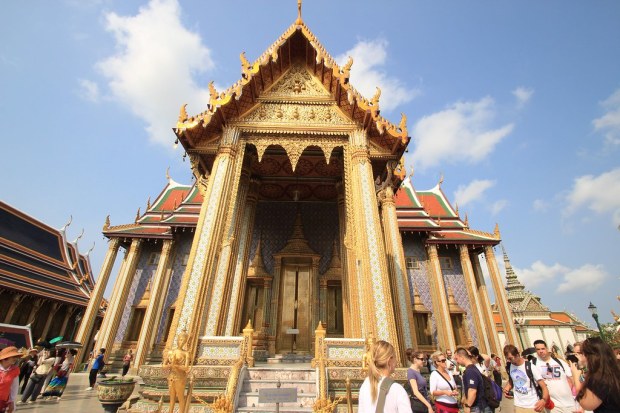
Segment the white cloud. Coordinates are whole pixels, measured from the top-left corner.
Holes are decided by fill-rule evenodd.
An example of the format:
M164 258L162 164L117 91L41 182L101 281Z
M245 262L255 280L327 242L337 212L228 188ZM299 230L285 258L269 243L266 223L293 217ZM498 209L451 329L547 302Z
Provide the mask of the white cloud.
M492 215L496 215L500 212L508 205L508 201L506 200L499 200L495 202L494 202L490 208L491 212Z
M484 192L490 188L495 185L495 181L487 180L474 180L467 185L460 185L454 193L454 199L457 204L462 207L478 199L483 196Z
M544 200L538 199L533 202L533 208L535 211L542 212L546 212L549 208L550 206L548 202Z
M528 88L524 87L521 86L512 91L512 93L515 97L517 101L517 107L520 108L524 107L526 103L530 100L534 93L534 91L532 88Z
M558 286L558 292L580 291L591 292L596 291L602 284L608 276L602 265L586 264L579 268L569 271L564 274L563 282Z
M620 89L617 89L611 96L601 103L605 111L604 115L592 121L592 122L596 131L604 133L606 143L612 145L620 145Z
M569 216L577 212L580 208L585 207L598 214L612 213L612 221L616 227L620 222L620 166L610 171L603 173L599 176L587 175L582 176L575 179L573 187L566 197L567 205L563 212L565 216Z
M350 76L350 81L354 88L367 98L374 96L377 87L381 88L380 107L382 110L389 111L396 108L400 105L410 101L420 94L420 90L407 88L400 79L390 76L380 68L386 64L388 43L385 39L368 40L361 40L351 49L340 55L335 58L339 65L345 64L350 55L353 59L353 64Z
M83 99L92 102L98 102L100 97L99 88L96 82L84 79L79 79L78 82L79 86L78 95Z
M545 287L553 286L557 285L557 291L561 293L565 293L573 291L584 291L589 292L596 291L609 276L602 265L587 264L575 269L570 268L557 263L551 266L549 266L540 261L535 261L531 267L526 269L514 268L515 272L522 283L528 289L541 285Z
M214 64L208 48L203 45L199 35L188 30L182 25L180 17L180 7L176 0L151 0L147 6L141 7L137 15L126 17L111 13L106 14L106 29L115 36L117 53L98 63L97 67L106 78L113 98L131 110L132 113L144 121L151 140L168 145L175 139L171 130L175 125L181 104L188 103L188 112L198 113L206 108L209 95L208 90L199 87L192 76L213 68Z
M495 146L513 130L514 124L508 124L496 129L491 126L495 116L494 100L490 97L485 97L476 102L458 102L451 105L444 110L424 117L415 124L412 135L415 148L412 156L416 167L423 169L447 162L453 164L463 162L473 164L485 159L494 150Z

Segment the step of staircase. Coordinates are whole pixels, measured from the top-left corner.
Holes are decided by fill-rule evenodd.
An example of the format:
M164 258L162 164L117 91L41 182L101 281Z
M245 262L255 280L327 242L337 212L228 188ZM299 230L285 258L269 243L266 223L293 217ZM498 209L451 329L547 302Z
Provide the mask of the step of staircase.
M265 364L249 368L244 378L238 400L236 411L250 413L275 412L277 406L273 403L267 404L258 402L260 389L277 388L279 383L280 388L297 388L297 402L281 403L278 408L280 413L297 413L310 412L317 397L316 380L316 371L307 363L296 363Z

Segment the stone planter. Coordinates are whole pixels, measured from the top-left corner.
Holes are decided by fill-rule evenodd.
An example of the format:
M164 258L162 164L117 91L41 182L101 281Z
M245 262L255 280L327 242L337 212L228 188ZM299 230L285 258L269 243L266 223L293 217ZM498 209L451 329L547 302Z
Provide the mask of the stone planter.
M105 412L110 413L116 413L118 408L130 397L133 392L136 382L132 379L127 379L125 380L112 378L107 380L99 381L97 385L97 395L99 400L103 407Z

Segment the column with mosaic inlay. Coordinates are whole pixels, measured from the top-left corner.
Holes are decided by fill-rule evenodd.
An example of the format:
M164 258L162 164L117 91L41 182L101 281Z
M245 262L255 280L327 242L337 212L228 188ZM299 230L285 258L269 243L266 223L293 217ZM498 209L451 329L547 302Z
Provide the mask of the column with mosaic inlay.
M453 349L456 347L449 310L445 285L440 263L436 244L431 244L426 246L429 259L429 275L428 273L433 309L433 314L437 330L439 348L443 351L449 349Z
M350 157L351 203L345 207L353 209L354 226L360 230L354 244L356 255L356 260L360 267L361 289L364 300L362 307L362 315L365 319L366 334L372 331L377 339L385 340L393 344L398 355L400 352L400 344L398 338L393 307L388 268L373 178L372 166L370 162L366 130L361 129L353 131L350 135Z
M512 343L517 343L518 338L513 319L512 311L510 307L506 296L506 292L495 256L493 246L488 245L484 247L486 261L493 287L496 299L496 303L504 326L507 342Z
M143 240L137 238L132 240L129 250L127 254L125 264L115 283L115 289L107 309L97 341L96 348L106 348L109 354L112 348L126 303L131 285L133 281L140 256Z
M241 169L236 167L238 162L242 162L245 145L240 140L240 132L238 128L228 127L223 128L220 144L208 181L203 203L198 221L186 271L183 276L180 291L176 302L177 310L174 315L170 336L167 345L172 348L176 343L176 339L182 331L186 330L190 337L188 345L190 352L195 349L199 337L204 334L204 325L206 321L207 307L212 295L216 268L221 254L226 252L224 248L229 239L222 241L222 235L226 224L229 205L234 205L234 198L231 203L232 188L237 187L239 175L234 172Z
M163 241L162 248L157 267L152 281L151 294L150 299L144 317L137 343L133 367L137 368L144 363L145 359L152 349L157 327L161 319L164 304L166 297L172 271L171 264L173 256L174 244L174 239L167 239Z
M235 260L234 274L232 280L229 296L230 298L228 306L226 308L226 319L224 335L229 336L235 335L239 330L249 320L241 320L249 258L256 208L258 197L259 181L251 178L245 202L245 206L239 230L239 243ZM256 324L256 320L252 320L254 326L256 331L260 331L261 326Z
M413 319L412 306L408 279L406 271L404 254L402 241L398 226L393 189L389 186L379 193L379 199L381 203L382 218L384 239L387 255L393 294L391 295L395 298L396 317L399 335L402 345L402 351L404 352L406 348L414 348Z
M469 247L465 244L459 245L461 266L463 270L464 279L468 295L474 326L478 340L478 346L481 352L487 354L491 354L488 334L483 317L483 311L478 292L476 280L472 264L470 258Z
M100 309L104 292L107 287L108 281L115 262L120 244L120 238L111 238L108 243L108 247L99 276L92 291L88 305L83 316L76 335L75 340L85 345L91 333L98 313ZM88 354L86 350L81 350L76 359L79 362L83 361L84 355Z
M347 209L346 194L351 192L350 188L352 184L347 180L350 176L349 168L345 167L344 170L343 182L337 184L338 192L339 232L339 239L341 247L341 260L343 272L342 276L343 310L344 337L362 337L361 317L357 316L353 318L352 314L358 315L361 314L359 297L358 281L356 276L355 259L351 240L355 240L354 227L352 219L353 212Z
M481 315L485 324L491 350L488 352L498 354L503 354L502 351L496 326L493 316L492 308L483 274L478 255L471 252L470 257L470 261L473 265L474 273L476 280L477 289L480 300L481 308Z
M207 299L209 303L205 322L204 334L208 336L214 336L223 334L225 329L226 315L229 303L229 297L228 292L232 286L230 282L233 278L228 275L234 270L239 246L239 228L245 207L247 194L249 186L249 179L250 171L243 168L243 143L236 159L230 196L224 223L219 260L216 267L211 294Z

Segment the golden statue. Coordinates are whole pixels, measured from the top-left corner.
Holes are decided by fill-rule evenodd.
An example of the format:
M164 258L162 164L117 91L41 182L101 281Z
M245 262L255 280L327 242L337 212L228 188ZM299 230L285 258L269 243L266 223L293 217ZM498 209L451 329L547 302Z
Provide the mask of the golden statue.
M362 372L365 372L364 373L368 370L368 366L372 359L372 355L371 354L375 341L374 336L372 332L369 332L369 334L366 340L366 352L363 356L362 359Z
M190 354L187 350L188 335L186 331L182 331L178 336L176 348L168 351L164 360L163 367L171 369L168 376L169 398L170 396L169 412L174 412L175 403L177 398L179 403L179 413L185 412L186 399L184 394L188 376L190 369Z

